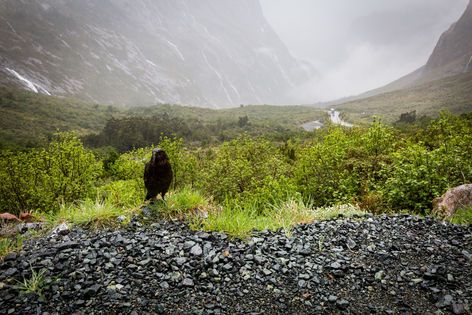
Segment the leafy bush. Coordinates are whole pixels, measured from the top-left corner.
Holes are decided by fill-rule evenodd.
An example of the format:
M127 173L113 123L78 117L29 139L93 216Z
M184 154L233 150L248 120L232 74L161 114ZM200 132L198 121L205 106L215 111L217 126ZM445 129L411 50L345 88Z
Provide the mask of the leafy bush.
M193 153L183 146L183 139L163 137L157 147L161 148L167 153L174 175L173 181L171 185L171 189L181 188L189 185L193 185L196 181L196 174L197 160ZM150 160L154 147L147 147L133 150L129 152L121 154L115 161L111 169L111 173L115 179L126 180L136 180L142 182L143 178L145 164Z
M146 163L150 160L152 152L152 148L141 148L125 153L121 154L115 161L111 168L111 173L114 179L123 180L130 180L143 181L144 168Z
M388 173L388 178L383 189L393 209L401 210L405 209L424 214L431 208L431 203L434 198L440 196L447 188L450 184L447 174L447 168L448 164L444 156L440 150L429 151L423 146L419 144L409 144L404 148L392 154L393 161L391 165L384 170Z
M163 149L167 154L173 169L174 177L172 184L172 189L182 188L186 186L191 186L195 184L197 177L197 162L196 158L188 149L184 147L183 139L179 138L175 138L163 137L159 144L159 148Z
M216 150L214 160L207 164L203 170L203 190L213 197L217 202L223 202L226 200L233 200L243 203L249 201L262 205L274 200L283 199L295 190L288 179L289 171L289 166L275 145L266 140L260 139L250 139L246 136L223 144Z
M294 176L299 190L305 198L311 200L315 206L322 206L332 204L341 201L349 201L358 191L358 174L347 168L346 163L349 149L354 147L354 143L348 133L341 128L333 127L329 132L321 141L310 144L302 149L299 157L294 169Z
M64 133L59 135L44 149L34 149L27 152L14 153L8 152L4 153L0 159L0 198L0 210L18 213L22 211L38 209L47 212L56 211L62 202L72 202L85 197L92 189L95 183L95 179L101 174L102 164L96 161L94 155L85 149L80 141L74 134Z

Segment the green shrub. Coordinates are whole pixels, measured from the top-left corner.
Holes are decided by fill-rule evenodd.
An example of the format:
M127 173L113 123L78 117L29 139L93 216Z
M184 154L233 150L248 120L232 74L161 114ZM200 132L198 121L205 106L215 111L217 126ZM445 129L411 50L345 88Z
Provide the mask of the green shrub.
M332 204L341 201L348 201L357 194L359 188L358 185L359 179L356 173L346 167L347 156L349 149L354 147L353 139L341 128L335 127L330 129L328 134L319 142L312 143L301 150L300 155L294 169L294 174L297 185L304 198L313 202L315 206L322 206Z
M59 135L44 149L33 149L27 152L12 153L8 152L4 153L0 159L0 198L0 210L17 213L21 211L34 210L38 209L42 211L53 212L59 208L60 203L77 201L91 192L97 177L102 173L102 164L96 161L93 153L85 149L80 141L74 134L64 133Z
M246 136L238 139L223 143L220 147L215 150L215 157L202 171L203 178L202 182L203 190L210 195L218 202L223 202L226 200L235 200L243 203L248 200L256 202L260 204L284 197L295 189L288 179L289 171L289 166L275 145L266 140L260 139L250 139Z
M184 147L182 139L163 137L160 142L156 147L163 149L167 154L174 173L171 189L181 188L195 183L196 179L196 167L197 163L195 157L188 149ZM144 168L146 163L150 160L154 147L148 147L146 148L141 148L122 154L115 160L114 164L111 168L111 172L115 179L126 180L132 180L143 181Z
M449 185L449 179L447 175L447 163L444 159L445 157L440 150L429 151L423 146L419 144L408 144L406 147L392 154L392 165L385 169L388 174L388 178L383 189L392 208L399 210L406 209L423 214L427 213L431 207L431 203L434 198L442 195Z
M167 154L171 163L174 175L174 179L172 183L172 189L182 188L186 186L193 186L197 179L197 159L191 151L184 147L183 139L179 138L175 138L163 137L159 144L159 148L163 149Z
M115 161L111 168L111 173L115 179L122 180L137 180L135 181L143 180L145 164L150 160L152 153L152 148L141 148L125 153L121 154Z

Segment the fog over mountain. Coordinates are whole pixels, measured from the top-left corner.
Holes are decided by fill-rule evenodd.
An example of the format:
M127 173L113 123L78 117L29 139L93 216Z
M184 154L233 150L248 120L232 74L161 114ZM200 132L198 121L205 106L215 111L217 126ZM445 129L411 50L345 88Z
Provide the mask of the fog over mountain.
M0 4L0 85L15 85L38 93L72 96L101 103L139 105L162 103L174 103L213 107L222 107L266 103L277 104L296 103L300 99L289 96L290 91L313 76L314 70L310 65L292 57L286 47L265 19L258 1L248 0L99 0L2 0Z
M367 0L359 1L337 0L326 1L322 0L261 0L265 16L289 48L294 56L308 60L313 64L320 74L300 89L295 89L294 94L303 96L305 100L324 101L361 93L379 87L395 80L425 65L438 41L441 34L457 21L466 8L468 0Z
M450 55L452 60L441 68L453 73L456 66L462 66L468 52L470 25L466 22L437 46L435 53L439 58L429 59L441 35L457 21L466 8L468 0L366 0L360 1L336 0L108 0L2 0L0 5L0 86L16 86L39 93L74 97L105 104L148 105L159 103L174 103L210 107L226 107L244 104L308 104L358 94L390 83L427 64L428 77L442 77L436 66L445 63L441 56ZM454 59L454 43L463 39L466 44L462 47L465 53Z

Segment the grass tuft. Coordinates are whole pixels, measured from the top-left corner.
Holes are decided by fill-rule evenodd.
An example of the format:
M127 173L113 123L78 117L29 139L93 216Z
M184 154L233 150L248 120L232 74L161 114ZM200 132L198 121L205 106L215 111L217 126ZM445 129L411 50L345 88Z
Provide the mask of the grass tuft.
M120 207L115 206L111 202L87 199L77 204L66 204L61 206L60 210L49 218L50 222L55 225L63 222L67 222L76 225L87 225L96 228L117 225L118 223L117 218L122 215L127 216L134 210L126 210Z
M355 216L362 216L366 214L366 212L361 210L359 207L352 205L349 204L345 205L334 205L336 206L318 208L314 210L314 216L317 221L321 221L339 218L340 217L347 218Z
M250 237L254 231L283 229L289 236L292 227L298 224L307 224L317 220L327 220L337 218L341 216L346 217L351 217L355 215L363 215L366 213L353 205L342 205L322 208L312 209L311 203L305 203L300 199L291 199L278 206L273 206L262 214L255 205L248 204L244 206L236 205L228 205L221 211L210 212L208 218L196 223L190 224L193 229L202 229L208 231L219 231L228 234L230 237L244 239Z
M230 237L244 239L251 236L255 230L273 230L284 229L288 234L294 225L312 222L314 218L313 212L308 205L304 204L301 200L290 200L278 206L272 206L270 210L267 210L262 214L254 204L247 204L243 206L237 205L228 205L221 211L210 212L207 218L200 223L200 226L191 226L194 228L200 228L207 231L219 231L228 234Z
M22 247L23 240L21 236L16 236L12 238L0 238L0 259L1 259L10 253L13 252L20 250Z
M468 225L472 224L472 207L466 207L456 211L456 213L448 220L452 223L455 224Z
M205 212L209 206L209 202L200 192L192 190L193 189L187 187L175 192L168 194L165 201L159 200L150 206L151 209L160 215L169 218L173 218L184 219L187 215L191 214L195 214L201 212Z
M25 294L32 293L36 294L40 296L42 295L42 291L44 288L46 284L44 275L46 271L47 270L43 269L37 271L31 268L32 274L31 278L27 279L24 279L23 282L19 282L19 284L17 287L20 291L21 292Z

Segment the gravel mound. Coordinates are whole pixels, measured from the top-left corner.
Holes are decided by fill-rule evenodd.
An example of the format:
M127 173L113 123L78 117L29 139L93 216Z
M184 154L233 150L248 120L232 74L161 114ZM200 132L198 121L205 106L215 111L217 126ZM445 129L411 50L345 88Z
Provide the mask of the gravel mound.
M0 314L287 314L448 314L470 314L472 303L472 228L408 216L383 216L351 220L335 220L298 226L287 236L283 231L259 233L248 241L231 240L225 234L190 231L183 223L165 221L146 226L134 222L124 230L95 232L76 229L64 236L53 236L28 242L20 253L8 255L0 265ZM37 271L44 269L45 286L41 295L20 293L17 282L31 278L33 269Z

